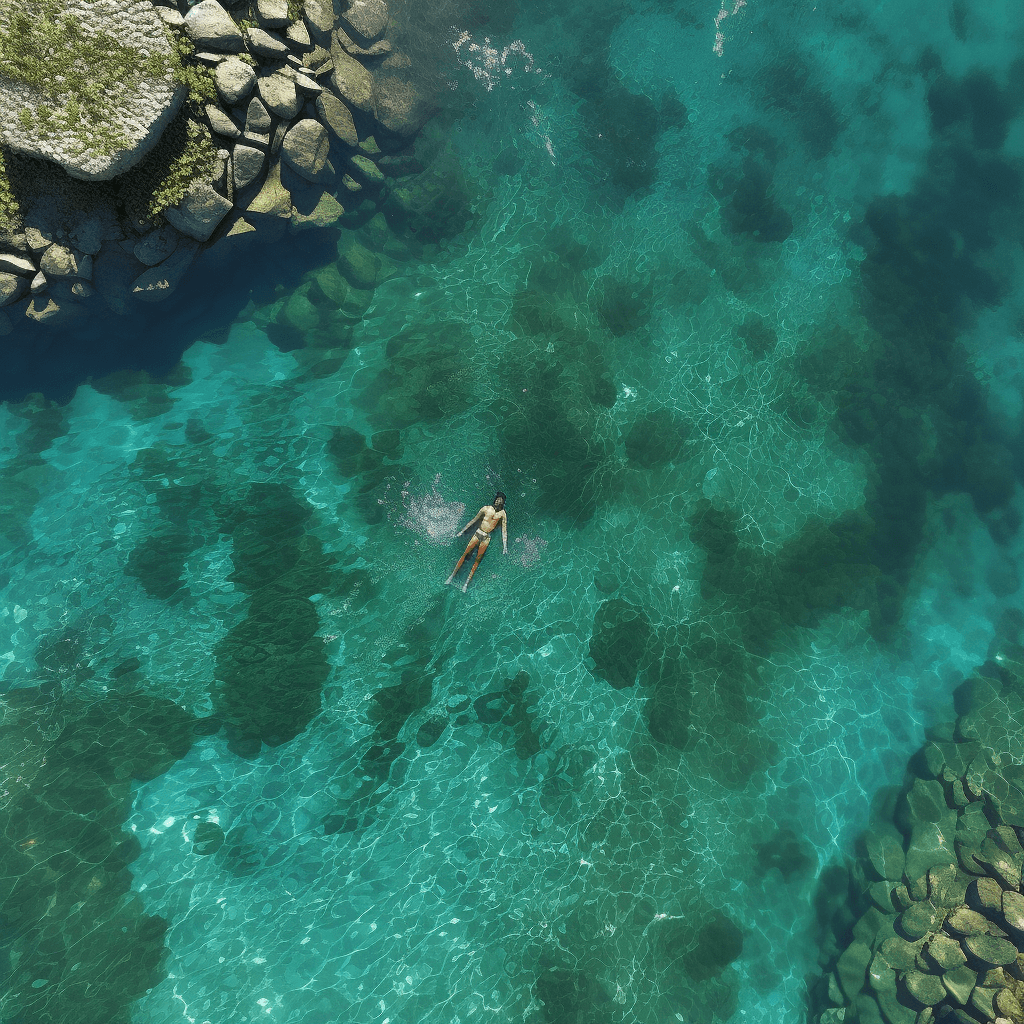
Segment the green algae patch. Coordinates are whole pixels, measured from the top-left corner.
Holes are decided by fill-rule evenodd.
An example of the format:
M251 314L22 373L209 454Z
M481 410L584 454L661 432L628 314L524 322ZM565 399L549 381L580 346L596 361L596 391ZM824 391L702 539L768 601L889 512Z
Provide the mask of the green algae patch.
M4 841L0 850L0 920L12 965L0 1011L4 1020L74 1020L80 1024L106 1024L129 1019L129 1004L161 980L166 920L145 914L141 899L130 894L131 876L127 867L141 850L137 838L121 830L132 800L131 781L158 777L191 748L196 720L171 702L140 692L120 693L85 708L78 701L31 688L15 690L0 698L0 810L4 823Z
M7 233L13 232L21 222L21 211L7 167L9 154L0 146L0 232Z
M301 733L320 709L322 688L330 671L322 640L316 635L320 623L310 596L329 591L334 559L324 553L318 540L304 532L313 511L282 484L254 484L226 527L233 539L235 570L230 580L251 596L247 617L233 627L216 647L214 707L227 726L230 749L241 756L255 756L262 743L276 747Z

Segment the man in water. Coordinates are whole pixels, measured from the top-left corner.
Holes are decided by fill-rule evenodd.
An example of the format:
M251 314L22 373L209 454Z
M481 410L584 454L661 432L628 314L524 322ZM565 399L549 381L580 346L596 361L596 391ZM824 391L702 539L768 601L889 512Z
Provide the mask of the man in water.
M450 585L475 545L477 549L476 558L462 589L465 593L469 584L490 542L490 535L500 522L502 534L503 553L507 554L507 516L504 510L506 495L498 490L492 505L486 505L480 509L472 521L455 536L462 536L479 521L479 525L446 583Z

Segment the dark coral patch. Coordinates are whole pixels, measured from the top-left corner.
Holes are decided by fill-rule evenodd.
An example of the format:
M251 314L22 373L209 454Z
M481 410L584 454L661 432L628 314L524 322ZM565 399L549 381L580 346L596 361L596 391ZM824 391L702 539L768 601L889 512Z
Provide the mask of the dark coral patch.
M642 610L622 599L614 598L602 603L596 614L589 647L590 657L595 661L594 674L604 679L615 689L627 688L635 684L637 676L646 657L651 636L650 622Z
M632 464L645 469L655 468L678 460L683 453L685 444L692 432L692 424L668 409L662 408L640 415L623 437L627 457Z
M0 919L14 971L8 979L7 1008L14 1020L73 1020L88 1024L101 1024L128 1019L129 1005L161 980L165 919L145 915L140 899L130 896L131 878L126 866L139 854L139 842L120 828L130 806L132 779L145 780L161 774L188 751L193 741L195 720L171 702L140 692L121 693L84 708L35 688L12 691L1 700L0 743L9 775L4 797L3 851L0 855L0 887L4 895ZM58 731L51 741L44 733L55 724Z
M320 708L320 693L329 671L322 640L316 635L320 623L310 596L331 590L333 558L323 553L320 543L304 531L312 510L282 484L253 485L226 526L233 538L235 570L231 581L252 596L246 618L234 626L216 647L214 705L228 729L229 747L243 756L257 753L262 742L275 747L301 733Z

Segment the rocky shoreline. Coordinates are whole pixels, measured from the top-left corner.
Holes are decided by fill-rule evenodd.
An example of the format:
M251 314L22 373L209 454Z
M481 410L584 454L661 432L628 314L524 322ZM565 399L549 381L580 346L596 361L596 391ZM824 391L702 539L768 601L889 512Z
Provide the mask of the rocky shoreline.
M1024 648L1004 642L993 656L955 695L957 721L929 729L925 746L914 756L904 788L860 839L858 859L847 873L838 868L823 886L822 900L837 900L829 925L831 937L824 951L823 977L811 992L813 1024L979 1024L1020 1024L1024 1019L1024 897L1022 890L1024 846Z
M304 4L275 0L187 3L104 0L93 14L102 24L72 24L73 7L55 15L43 0L29 29L8 10L0 13L0 104L4 109L0 143L0 335L12 332L22 317L49 326L63 326L91 312L125 315L172 295L199 255L234 258L251 244L278 241L283 233L370 219L391 190L389 179L410 172L409 146L436 108L430 92L393 41L395 25L384 0L305 0ZM134 47L144 68L115 99L137 113L107 137L85 131L101 113L76 100L53 112L52 98L60 87L41 80L30 49L52 45L55 37L73 59L102 50L105 57ZM153 21L160 24L160 33L140 32ZM16 37L28 55L13 53Z

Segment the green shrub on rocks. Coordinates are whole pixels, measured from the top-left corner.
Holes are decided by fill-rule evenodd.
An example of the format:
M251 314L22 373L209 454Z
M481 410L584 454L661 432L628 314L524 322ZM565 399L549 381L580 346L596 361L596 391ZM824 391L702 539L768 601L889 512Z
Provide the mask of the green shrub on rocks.
M0 232L10 233L17 227L20 222L21 213L19 204L13 190L6 163L7 155L4 150L0 147Z

